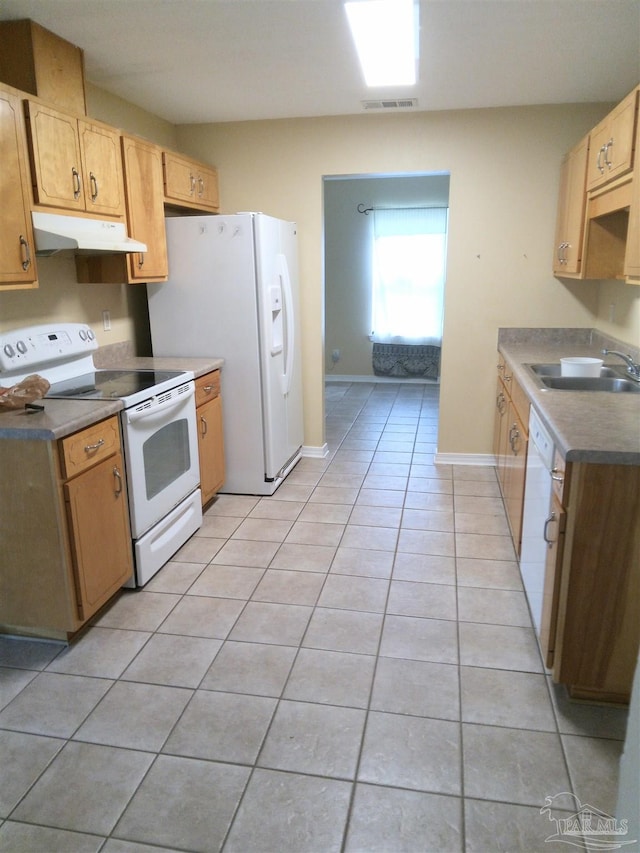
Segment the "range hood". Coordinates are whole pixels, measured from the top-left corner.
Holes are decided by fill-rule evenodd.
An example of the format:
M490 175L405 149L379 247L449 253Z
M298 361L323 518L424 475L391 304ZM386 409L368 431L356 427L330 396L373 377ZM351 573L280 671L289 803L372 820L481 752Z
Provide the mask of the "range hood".
M36 255L45 256L64 250L73 250L87 254L147 252L147 246L129 237L123 222L85 218L67 215L32 212Z

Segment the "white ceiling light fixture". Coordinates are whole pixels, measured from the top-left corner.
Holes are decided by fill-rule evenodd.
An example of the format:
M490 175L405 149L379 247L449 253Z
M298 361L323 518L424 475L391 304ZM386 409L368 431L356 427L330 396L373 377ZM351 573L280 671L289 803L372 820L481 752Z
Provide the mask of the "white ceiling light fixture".
M418 8L413 0L353 0L344 4L347 16L367 87L399 85L415 85L418 48Z

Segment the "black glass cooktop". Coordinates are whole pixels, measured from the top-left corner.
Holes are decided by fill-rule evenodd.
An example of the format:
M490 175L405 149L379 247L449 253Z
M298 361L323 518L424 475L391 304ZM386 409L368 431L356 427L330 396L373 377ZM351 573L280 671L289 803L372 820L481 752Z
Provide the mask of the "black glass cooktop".
M117 399L125 399L140 392L151 389L155 386L183 375L184 371L160 370L108 370L104 369L88 373L52 384L47 396L51 398Z

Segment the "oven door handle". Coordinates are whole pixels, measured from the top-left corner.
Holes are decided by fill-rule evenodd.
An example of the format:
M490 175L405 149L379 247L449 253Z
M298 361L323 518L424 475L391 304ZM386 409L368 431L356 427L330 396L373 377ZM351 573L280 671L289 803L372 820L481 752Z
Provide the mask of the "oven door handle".
M168 411L182 407L185 402L192 398L195 394L195 384L190 382L188 390L182 391L178 396L169 398L168 400L159 402L153 401L152 405L148 407L135 407L130 410L126 411L126 418L128 423L133 423L160 415L164 416Z

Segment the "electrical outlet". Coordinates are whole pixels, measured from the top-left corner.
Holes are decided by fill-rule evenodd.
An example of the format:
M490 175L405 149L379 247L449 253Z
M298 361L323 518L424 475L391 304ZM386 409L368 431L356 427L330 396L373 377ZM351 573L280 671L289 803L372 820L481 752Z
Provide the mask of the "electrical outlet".
M103 330L107 331L111 330L110 310L103 310L102 314L103 322Z
M341 358L341 354L339 349L334 349L332 353L332 361L334 364L338 362Z

